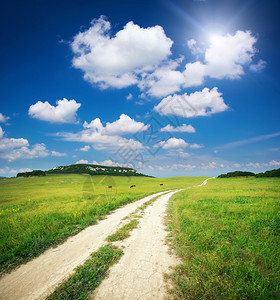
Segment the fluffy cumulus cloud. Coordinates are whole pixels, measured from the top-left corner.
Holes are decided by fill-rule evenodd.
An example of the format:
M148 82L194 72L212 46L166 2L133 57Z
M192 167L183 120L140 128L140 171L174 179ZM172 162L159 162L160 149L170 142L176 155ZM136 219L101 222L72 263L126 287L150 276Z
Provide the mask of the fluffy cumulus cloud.
M105 127L103 126L100 119L98 118L94 119L91 123L84 122L84 125L83 125L85 129L90 129L94 131L99 132L105 135L115 135L130 134L139 132L147 130L149 127L149 125L144 125L144 123L135 121L135 120L130 118L128 115L122 114L119 119L111 123L107 122Z
M131 21L126 24L124 28L112 35L110 22L102 15L100 18L91 22L91 26L86 30L78 33L73 39L71 45L74 56L72 63L74 67L82 70L87 81L102 88L122 88L137 84L143 95L155 97L163 97L180 91L184 88L202 85L206 77L221 79L238 79L245 73L244 66L249 65L252 71L261 71L266 65L265 61L259 60L256 64L253 60L257 51L255 47L257 40L250 31L237 31L233 34L213 37L210 44L207 48L199 46L196 40L192 39L188 40L187 44L192 54L202 59L194 62L186 61L183 56L176 59L171 59L171 49L173 41L166 36L162 26L143 28ZM132 95L128 94L127 99L132 99Z
M234 35L228 34L221 36L217 36L213 37L210 46L204 50L204 61L199 61L187 64L184 73L186 80L184 87L194 86L202 84L205 77L207 76L218 79L239 79L245 72L243 66L247 64L251 64L250 68L253 70L260 70L265 67L265 63L262 59L256 64L252 64L253 57L257 51L254 46L257 40L250 31L244 31L238 30ZM203 49L199 48L196 41L192 39L187 42L192 54L203 53Z
M7 116L6 116L1 113L0 114L0 123L5 123L11 118Z
M53 123L77 123L76 114L78 109L80 108L81 104L76 102L75 100L69 100L65 99L56 101L56 106L52 106L48 101L43 102L39 101L30 107L28 113L30 117L44 121L47 121Z
M207 73L206 74L207 69L206 65L198 61L197 62L191 63L186 64L185 69L183 72L184 78L184 82L183 87L185 88L194 86L198 86L202 84Z
M183 148L189 145L182 139L178 139L173 137L174 138L171 138L166 141L162 141L153 146L155 147L159 147L165 149L182 148Z
M126 24L123 29L117 32L114 36L110 36L111 23L102 15L98 20L94 19L91 23L90 29L80 32L75 36L71 45L75 56L73 59L73 66L82 70L84 74L85 79L104 88L110 87L121 88L137 83L137 75L144 71L153 69L171 54L172 40L166 37L164 30L161 26L155 26L146 28L142 28L131 21Z
M181 64L182 59L179 59L175 61L171 61L163 64L151 73L147 73L142 74L142 78L138 85L142 92L146 92L149 96L160 97L179 91L184 83L185 79L183 73L175 69Z
M159 131L164 132L181 132L194 133L196 132L195 128L191 125L188 125L184 124L181 126L175 127L169 124L168 125L164 127Z
M185 69L182 73L184 76L184 82L182 86L184 88L201 85L206 77L218 79L238 79L245 74L244 67L245 65L249 65L251 70L255 71L259 71L265 68L266 62L260 59L258 63L253 63L253 59L257 51L255 47L257 40L250 31L245 31L237 30L234 35L228 34L221 36L217 36L213 37L209 47L205 49L200 48L195 40L191 39L187 43L193 55L201 54L205 57L201 61L197 61L193 63L188 63L185 65Z
M143 145L138 141L132 139L128 139L121 136L122 135L131 134L141 132L146 130L150 127L141 122L136 122L135 120L124 114L122 114L119 119L111 123L107 122L104 127L99 117L95 119L89 123L85 122L83 125L84 129L76 133L58 133L57 135L61 137L67 141L73 141L82 142L86 143L91 144L94 149L103 150L103 149L112 150L121 147L126 146L130 148L137 149L142 149Z
M186 118L200 116L209 116L213 114L225 111L228 107L224 102L222 95L218 90L216 86L211 90L205 87L202 91L194 92L189 95L186 93L182 95L177 95L169 96L163 99L158 105L153 109L162 115L173 115L182 117Z
M207 74L212 77L220 79L223 78L228 78L233 79L238 78L245 73L244 72L242 65L252 62L252 58L256 51L254 45L256 42L256 38L252 35L250 31L243 32L239 30L233 35L228 34L224 36L216 36L213 40L211 46L206 50L205 55L205 61L207 65Z

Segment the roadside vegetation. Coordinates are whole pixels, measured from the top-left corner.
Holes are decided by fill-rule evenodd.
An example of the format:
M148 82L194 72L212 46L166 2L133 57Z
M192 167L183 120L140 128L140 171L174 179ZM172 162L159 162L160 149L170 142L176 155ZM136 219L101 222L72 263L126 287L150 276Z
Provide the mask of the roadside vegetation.
M173 237L172 242L182 262L176 269L172 276L174 287L173 293L177 299L280 299L280 210L280 178L231 178L229 179L217 179L211 180L203 187L185 190L175 194L170 201L169 210L170 219L169 226Z
M131 220L130 221L128 224L126 224L119 229L113 234L108 236L107 239L110 242L120 241L125 239L130 236L130 231L138 227L139 222L136 218Z
M123 255L123 251L109 244L99 248L99 250L91 254L91 258L87 260L85 264L76 268L75 272L68 280L63 283L47 298L48 300L71 299L75 300L78 299L87 299L89 294L98 286L105 277L110 266L114 264L119 261L120 257Z
M201 183L205 178L199 177L158 178L142 177L93 176L85 175L65 174L63 175L50 175L39 177L1 179L0 184L0 274L39 255L48 248L63 242L70 236L95 223L113 210L121 206L150 194L166 190L185 187ZM130 188L133 184L136 187Z

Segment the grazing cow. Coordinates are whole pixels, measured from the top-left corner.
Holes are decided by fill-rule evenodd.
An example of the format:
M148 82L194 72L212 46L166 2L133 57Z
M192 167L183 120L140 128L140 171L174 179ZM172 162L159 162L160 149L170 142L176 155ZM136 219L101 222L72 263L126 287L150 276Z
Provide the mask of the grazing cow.
M136 187L136 185L131 185L130 188Z
M160 184L160 186L163 186L163 184Z
M112 188L112 186L108 186L108 188Z

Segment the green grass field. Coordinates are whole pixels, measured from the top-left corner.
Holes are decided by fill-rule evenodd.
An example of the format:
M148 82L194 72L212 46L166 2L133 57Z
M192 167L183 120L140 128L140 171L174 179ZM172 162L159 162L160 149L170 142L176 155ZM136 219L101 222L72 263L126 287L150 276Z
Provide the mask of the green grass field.
M232 178L209 180L206 186L186 190L175 194L171 200L169 207L171 236L173 236L172 242L178 255L183 260L172 276L174 283L174 293L177 299L280 299L280 178Z
M90 225L95 224L97 220L120 206L141 198L146 195L165 190L185 187L201 183L206 178L198 177L189 177L167 178L162 179L145 177L120 177L77 175L51 175L44 177L23 178L1 179L0 185L0 274L38 255L51 246L63 242L68 237L75 234ZM129 187L136 184L135 188ZM113 186L109 190L108 186Z

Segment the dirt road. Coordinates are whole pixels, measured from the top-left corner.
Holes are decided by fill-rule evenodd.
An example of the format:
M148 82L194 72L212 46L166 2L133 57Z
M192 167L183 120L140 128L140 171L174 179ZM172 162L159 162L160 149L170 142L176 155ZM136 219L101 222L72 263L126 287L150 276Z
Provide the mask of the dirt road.
M76 267L84 263L90 256L90 254L106 243L105 239L119 227L121 227L123 223L122 219L134 211L138 206L165 192L161 192L149 196L120 208L116 210L105 219L100 221L98 224L91 226L82 231L74 237L70 237L65 243L56 248L52 248L33 260L21 266L11 273L4 276L0 279L0 299L10 300L25 299L43 299L54 290L54 288L71 274Z
M111 268L109 275L101 284L90 297L90 299L107 300L130 300L132 299L151 300L171 298L168 294L168 287L164 275L171 272L171 268L176 266L179 263L177 258L171 254L170 249L166 243L167 232L164 224L168 202L171 196L180 190L176 190L161 196L150 206L145 211L143 218L140 220L138 228L133 231L130 237L122 242L115 243L117 246L123 248L124 254L118 263ZM208 179L201 184L195 187L203 186L207 183Z
M143 299L163 299L167 294L167 290L165 285L164 274L170 271L170 267L175 266L178 262L175 257L169 254L169 248L165 242L167 233L163 224L166 213L166 207L169 199L176 191L161 196L157 199L154 204L147 208L143 217L139 223L139 227L133 231L131 236L123 242L117 245L124 246L124 254L118 263L111 268L109 275L101 284L96 291L91 297L91 299L116 299L120 300Z

